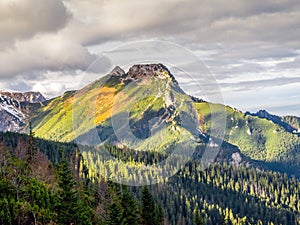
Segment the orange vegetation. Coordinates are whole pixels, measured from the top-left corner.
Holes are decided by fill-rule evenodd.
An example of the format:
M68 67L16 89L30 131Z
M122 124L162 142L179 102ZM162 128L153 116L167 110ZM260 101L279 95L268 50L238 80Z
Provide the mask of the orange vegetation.
M95 115L94 124L97 125L108 119L112 114L112 110L114 102L114 98L116 91L116 89L115 88L105 87L101 87L103 88L99 89L96 97L94 108L95 112Z

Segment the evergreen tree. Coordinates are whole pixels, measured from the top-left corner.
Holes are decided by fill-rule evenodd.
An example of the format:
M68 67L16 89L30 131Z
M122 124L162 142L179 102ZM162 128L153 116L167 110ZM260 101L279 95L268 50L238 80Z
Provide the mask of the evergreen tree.
M119 187L113 184L110 185L112 185L111 190L111 202L108 207L109 212L108 214L107 225L123 225L124 218L123 217L123 210L120 199L120 192Z
M149 190L145 185L142 189L142 224L145 225L156 225L155 211L155 207L153 198Z
M138 225L140 224L140 220L139 209L138 204L132 194L129 193L126 187L125 186L122 190L121 204L123 209L123 215L122 215L124 219L123 224L126 225Z
M204 219L201 217L200 212L199 210L196 210L196 212L194 216L194 224L197 225L204 225L205 223Z
M107 223L107 225L119 225L123 224L122 209L122 208L119 201L113 201L109 206L108 208L109 212L109 217Z
M162 207L160 205L156 205L155 208L155 220L156 218L155 224L160 225L164 224L164 213Z
M205 218L205 225L214 225L218 224L229 225L263 225L269 225L280 224L284 225L299 224L299 214L300 208L299 193L300 181L298 176L294 177L270 171L259 170L254 167L237 166L225 163L214 163L204 170L200 166L198 161L192 161L176 175L169 179L167 183L151 186L152 197L148 189L143 190L140 209L134 194L139 195L135 187L130 188L130 191L115 184L116 188L110 189L108 184L103 180L104 186L97 181L101 178L100 173L95 176L95 165L99 165L100 171L109 174L126 171L128 164L118 164L110 163L106 165L102 163L96 152L85 146L83 151L87 167L90 171L88 184L84 178L84 173L79 177L76 165L78 153L72 155L74 144L51 142L44 140L38 140L38 149L42 151L33 157L34 162L27 162L27 145L29 141L27 136L8 132L0 134L0 224L34 224L35 220L39 224L67 224L71 222L75 225L84 224L98 224L102 225L113 224L124 225L129 224L156 225L162 223L165 215L166 223L182 225L203 224L201 218ZM153 156L160 160L162 156L140 152L132 156L131 152L114 148L115 154L130 159L130 164L136 159L141 168L153 161ZM52 162L61 162L62 155L67 159L71 156L72 164L62 160L62 165L57 167L57 180L53 179ZM139 173L130 174L125 172L123 176L129 176L133 179L140 179ZM154 203L154 199L159 201L164 205L164 210ZM46 152L50 161L38 156ZM60 153L58 149L65 149L65 154ZM40 168L48 168L50 165L50 169L41 170ZM204 209L199 212L193 209ZM84 166L80 164L80 172ZM70 220L64 219L65 214ZM145 175L147 180L151 175Z
M37 142L35 136L34 138L35 134L33 130L31 122L29 124L29 134L27 146L27 161L30 162L31 162L34 156L37 152Z
M90 224L90 223L85 216L83 212L82 205L78 197L77 193L75 189L75 182L70 169L68 162L64 160L60 165L58 171L58 183L59 189L57 197L56 207L57 217L57 222L60 224Z

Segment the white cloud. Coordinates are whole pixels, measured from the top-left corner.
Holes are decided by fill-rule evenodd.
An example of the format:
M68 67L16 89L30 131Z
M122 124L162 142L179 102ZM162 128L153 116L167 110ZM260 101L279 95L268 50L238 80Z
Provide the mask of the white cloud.
M84 78L84 74L82 71L78 70L79 71L59 72L47 72L43 74L43 79L35 81L31 81L30 83L33 91L39 91L44 95L49 98L60 95L64 92L68 90L79 90L82 85L86 85L87 83L83 80L82 79Z
M51 70L55 71L60 70L65 70L80 69L85 70L92 61L95 60L96 56L89 53L87 49L75 42L66 39L58 34L47 34L45 35L39 35L32 39L24 41L17 41L13 49L9 49L0 52L0 77L4 77L16 75L28 72L43 70Z

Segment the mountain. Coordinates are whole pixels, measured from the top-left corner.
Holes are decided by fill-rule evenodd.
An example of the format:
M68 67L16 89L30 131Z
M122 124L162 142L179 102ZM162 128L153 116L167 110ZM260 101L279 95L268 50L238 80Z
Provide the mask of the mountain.
M226 122L226 132L224 140L238 147L241 151L244 154L252 159L270 162L280 162L291 163L298 167L299 167L300 157L300 138L292 130L290 132L286 130L286 126L282 126L281 123L274 123L274 117L262 118L258 115L254 114L244 113L236 109L226 106L226 113L227 117ZM202 113L200 115L204 123L200 124L200 128L205 132L210 129L210 125L208 122L213 114L217 117L218 111L223 109L221 105L204 103L197 103L197 110ZM210 110L213 106L214 110Z
M142 189L134 185L152 184L148 187L153 196L153 200L148 196L148 200L153 206L149 211L154 224L194 224L197 212L206 225L238 224L269 225L280 224L284 225L299 224L300 216L299 186L300 188L299 153L300 139L295 132L286 128L284 122L295 128L299 125L298 117L281 117L282 123L276 117L263 112L258 114L244 113L231 107L208 102L185 94L169 70L162 64L134 65L126 72L117 66L112 72L77 91L70 91L53 99L33 102L33 98L17 97L13 95L3 97L2 103L10 107L11 114L18 115L13 109L19 110L23 122L20 131L25 131L30 120L35 131L29 135L0 131L0 223L27 224L35 223L46 224L50 223L71 224L75 217L82 218L74 221L84 221L88 224L122 224L141 224L139 212L139 208L149 204L140 204ZM189 161L180 165L181 161L187 156L191 156ZM205 160L213 163L203 168ZM164 163L168 159L172 160L167 168ZM32 162L28 157L29 152L34 156ZM120 182L120 178L124 185L119 185L111 181ZM137 204L129 197L136 196ZM71 208L69 196L74 200ZM65 205L65 211L61 211L61 204ZM58 179L63 175L68 181ZM160 215L159 222L154 214ZM34 132L39 138L33 138Z
M20 102L31 103L40 103L46 100L46 98L39 92L0 92L1 95L9 97L15 100Z
M258 116L260 118L264 118L273 122L286 129L286 131L294 133L299 133L300 131L300 118L293 116L284 116L280 117L280 116L273 115L269 113L265 110L260 110L256 113L246 113L254 116Z
M41 103L46 100L42 94L38 92L27 92L23 93L9 92L0 92L0 131L10 131L21 132L28 123L31 112L35 109L41 106Z
M41 138L57 141L69 142L73 141L86 145L104 145L111 144L119 147L139 150L171 153L175 149L185 149L188 155L192 152L187 149L202 149L202 153L207 149L215 157L213 149L217 149L221 146L219 154L216 159L221 155L231 161L237 152L245 163L266 162L270 165L275 164L269 168L286 168L282 171L299 169L300 155L300 139L295 131L299 126L299 121L297 117L278 117L270 114L265 111L261 111L255 114L245 113L231 107L212 103L187 95L180 87L172 73L163 64L144 64L133 66L126 72L117 66L111 73L95 81L78 91L69 91L58 97L38 103L26 103L27 107L21 109L21 114L14 113L16 122L10 126L15 126L17 131L24 129L25 125L20 123L30 119L34 128L36 135ZM3 127L9 127L4 123ZM15 121L11 119L6 121Z
M174 77L164 65L160 64L152 64L148 65L135 65L126 73L119 68L115 68L110 74L90 84L77 92L68 92L61 96L45 103L45 106L39 109L37 115L33 120L34 130L39 137L62 141L71 141L76 139L80 143L87 144L113 143L117 145L122 144L121 140L128 142L131 148L138 149L147 149L157 151L165 150L175 143L183 143L192 133L195 143L201 134L198 130L196 112L192 112L193 108L191 98L182 91ZM92 135L96 129L98 135ZM123 124L127 126L119 126Z
M295 116L284 116L283 115L282 120L288 124L292 127L294 128L294 131L292 132L299 134L300 134L300 118Z

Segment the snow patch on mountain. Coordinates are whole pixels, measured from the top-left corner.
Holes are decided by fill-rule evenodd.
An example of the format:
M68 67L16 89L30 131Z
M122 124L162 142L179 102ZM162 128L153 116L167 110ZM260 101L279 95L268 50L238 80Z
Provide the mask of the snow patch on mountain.
M27 92L23 93L15 92L0 92L0 131L9 131L18 132L22 131L28 122L29 117L28 106L45 101L46 100L42 94L38 92Z

